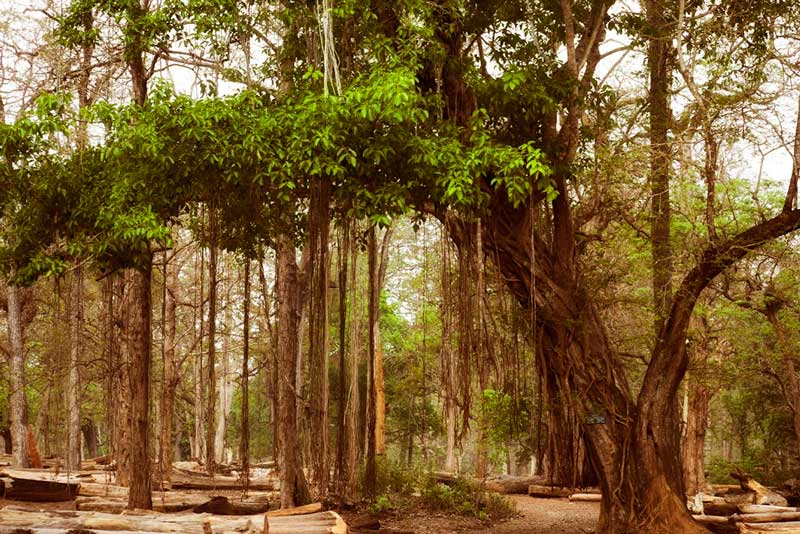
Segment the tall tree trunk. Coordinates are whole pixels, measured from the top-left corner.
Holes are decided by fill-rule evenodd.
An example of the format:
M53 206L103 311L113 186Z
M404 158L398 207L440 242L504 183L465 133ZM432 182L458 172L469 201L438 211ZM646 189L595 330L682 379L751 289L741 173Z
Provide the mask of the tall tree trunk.
M112 319L113 329L111 333L111 345L109 349L109 358L113 379L111 401L114 417L112 432L113 456L116 467L116 481L118 485L129 486L131 478L131 415L130 394L131 380L131 356L126 342L127 318L125 311L125 302L129 297L129 288L122 272L111 275L112 294L111 298L112 308Z
M159 465L159 474L163 489L169 489L171 485L171 477L173 457L173 427L175 399L178 384L180 380L180 374L178 368L179 363L176 357L176 319L178 282L178 267L176 263L176 258L173 254L171 260L165 259L164 323L163 348L164 384L160 401L161 405Z
M453 326L452 317L451 256L450 257L451 248L449 240L443 230L440 240L442 261L441 272L442 298L441 303L442 330L441 343L441 364L444 385L446 434L447 438L445 468L449 472L455 472L456 468L457 414L456 393L457 389L456 378L457 374L455 357L451 340L451 334Z
M230 344L231 342L231 325L233 322L233 308L230 296L231 289L230 285L227 289L223 321L225 330L225 336L223 340L223 348L220 366L219 389L219 412L215 436L215 443L216 459L219 464L225 461L225 438L230 409L233 385L232 377Z
M379 264L377 268L377 287L378 309L374 326L375 348L374 371L375 387L375 440L376 454L381 455L385 454L385 430L386 408L382 343L380 329L380 297L385 281L388 264L389 245L393 227L388 227L384 233L379 254Z
M250 434L249 411L249 354L251 285L250 280L250 258L246 256L244 262L243 328L243 348L241 385L242 389L241 420L240 451L240 455L243 483L245 494L248 490L250 477L250 460L249 450Z
M309 278L309 362L310 386L309 399L311 414L309 423L314 431L311 446L310 466L316 498L324 498L327 494L330 469L328 459L329 438L328 409L329 387L328 358L329 347L328 330L328 292L330 273L330 263L328 246L330 219L330 185L325 179L316 179L311 186L311 196L309 210L309 242L311 259Z
M704 490L706 486L705 471L705 440L708 423L710 401L713 395L712 390L701 382L690 380L688 386L688 411L685 440L683 446L683 462L685 491L687 495L694 495Z
M205 385L207 395L205 415L206 431L205 443L206 447L206 469L208 473L213 475L215 471L216 455L215 451L216 411L216 376L215 372L216 362L216 309L218 276L217 269L217 253L216 234L217 214L213 204L209 210L210 237L209 252L209 295L208 332L208 350L207 373Z
M308 499L306 483L299 456L297 433L297 402L295 389L296 383L296 361L299 343L300 296L298 290L299 282L295 248L292 238L282 233L277 239L277 271L276 275L278 308L277 327L277 364L278 386L277 390L278 418L278 444L281 487L281 507L286 508L304 504Z
M358 262L359 250L355 243L357 231L357 225L354 221L350 226L349 233L345 234L347 244L346 248L350 251L349 279L350 307L347 328L349 340L347 350L346 373L347 400L346 398L344 433L346 441L344 462L345 470L342 477L346 487L345 495L353 495L356 489L359 458L360 458L359 421L361 399L359 377L359 364L361 360L361 306L363 299L358 281Z
M69 365L66 388L68 417L67 426L67 448L65 458L65 467L69 470L80 470L82 453L81 434L81 416L80 397L81 385L79 371L82 346L84 285L82 267L76 266L72 271L70 280L69 317L70 342L69 353Z
M651 207L651 238L653 261L653 291L655 315L655 330L657 335L661 335L662 328L670 309L672 293L672 256L670 240L670 205L669 186L671 162L671 146L668 141L668 130L672 117L669 101L669 94L672 74L671 57L671 38L669 34L669 25L666 18L667 6L662 0L646 0L645 7L647 20L650 30L654 34L649 37L648 52L648 65L650 82L648 103L650 119L650 169Z
M203 249L201 247L197 255L199 260L195 262L195 275L199 275L198 288L195 292L195 308L197 315L193 324L200 325L197 329L198 349L195 354L194 363L194 390L195 394L194 413L194 439L195 447L194 456L200 461L205 458L205 405L203 401L205 397L204 367L203 356L204 352L205 320L205 265Z
M347 305L348 277L347 273L350 250L349 243L349 218L344 217L338 233L337 255L338 287L338 321L339 325L338 336L338 367L339 377L338 386L337 439L335 473L336 491L343 496L347 496L347 469L345 463L345 452L347 440L346 421L346 415L348 395L347 345Z
M130 390L131 398L130 457L132 465L128 503L128 509L152 509L151 489L152 477L151 461L149 452L150 442L150 376L152 363L151 344L151 285L152 255L148 254L141 268L126 270L128 290L126 317L126 334L127 348L130 359Z
M376 404L375 370L376 346L376 327L379 317L379 290L378 253L375 227L371 226L369 230L368 243L368 273L369 287L368 310L369 339L368 360L368 406L372 408L367 410L366 453L366 463L364 489L367 497L371 498L375 496L377 480L376 445L375 435L376 429L376 417L374 408Z
M9 369L10 375L10 386L9 405L13 455L15 466L25 468L30 467L30 460L28 447L27 418L27 398L25 390L24 341L24 334L22 314L21 289L13 285L8 285L8 311L7 318L11 353Z

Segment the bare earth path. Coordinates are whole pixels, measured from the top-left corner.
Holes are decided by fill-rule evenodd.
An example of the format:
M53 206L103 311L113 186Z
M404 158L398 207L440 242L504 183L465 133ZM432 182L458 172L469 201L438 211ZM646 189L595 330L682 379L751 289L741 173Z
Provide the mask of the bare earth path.
M448 515L438 515L427 512L412 513L401 517L388 517L381 520L382 526L399 531L409 531L418 534L451 534L474 533L499 534L589 534L594 532L599 513L599 503L571 502L565 499L541 499L520 495L511 495L507 497L514 502L521 516L512 520L489 527L483 526L479 521Z
M571 502L565 499L541 499L520 495L513 495L508 497L515 502L522 517L496 526L490 529L474 532L484 532L495 534L585 534L594 532L599 514L599 503Z

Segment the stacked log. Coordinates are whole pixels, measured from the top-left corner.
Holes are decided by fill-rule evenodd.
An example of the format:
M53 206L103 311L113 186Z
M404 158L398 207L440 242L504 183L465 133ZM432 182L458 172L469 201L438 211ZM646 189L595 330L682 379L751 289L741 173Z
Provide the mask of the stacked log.
M0 534L10 533L17 529L29 531L34 534L65 534L70 530L86 529L98 534L115 533L143 533L230 534L234 533L259 534L266 532L270 534L347 534L347 525L338 514L328 511L304 515L272 517L264 515L256 515L229 517L207 514L157 514L151 513L118 515L93 512L72 512L32 511L11 507L0 509Z

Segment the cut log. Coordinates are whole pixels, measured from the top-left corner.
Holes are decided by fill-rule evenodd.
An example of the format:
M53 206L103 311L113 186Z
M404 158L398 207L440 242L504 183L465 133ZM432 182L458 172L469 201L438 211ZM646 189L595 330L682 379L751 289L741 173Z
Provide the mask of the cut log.
M220 476L210 477L204 474L196 473L190 474L183 470L173 469L171 480L173 488L178 489L219 490L243 490L243 485L242 480L237 477L229 476ZM252 478L248 486L250 490L275 490L279 488L279 483L276 479L260 478Z
M530 485L528 489L528 494L535 497L548 498L568 498L573 492L573 490L569 488L558 487L554 486L534 485Z
M705 525L712 524L730 524L729 517L725 516L717 516L701 514L697 514L692 516L694 520L698 522Z
M297 516L268 517L262 514L243 516L219 516L208 514L155 514L151 512L140 514L117 515L91 512L65 512L20 510L16 508L6 507L0 510L0 523L11 532L15 529L38 529L35 534L51 534L43 529L56 529L56 534L60 534L70 529L84 529L102 533L104 531L120 531L144 533L230 534L235 532L246 534L263 534L266 525L270 534L347 534L347 525L338 514L330 511Z
M755 524L741 523L737 524L740 534L763 534L770 533L793 534L800 534L800 522L789 522L785 523L769 523Z
M602 499L602 495L598 493L577 493L569 495L569 501L584 502L600 502Z
M153 492L153 510L159 512L172 513L191 510L210 502L208 495L177 492ZM76 500L76 509L80 511L89 511L111 513L121 513L127 509L127 491L119 495L107 497L103 496L79 496ZM247 499L233 499L229 501L232 506L239 511L238 515L249 515L263 513L268 510L270 494L254 492L249 495ZM209 510L200 510L218 514L231 515Z
M266 517L280 517L313 514L323 511L323 506L321 502L315 502L307 505L270 511L266 513Z
M488 479L484 484L485 489L502 494L527 494L530 485L546 485L547 480L544 476L524 477L505 477L492 479Z
M33 478L18 476L12 476L4 482L4 489L3 494L6 499L13 500L36 502L60 502L74 500L78 494L80 487L79 482L73 482L69 483L55 480L44 480L37 478Z
M740 504L738 507L740 513L745 514L779 512L800 512L800 508L765 505L745 504Z
M755 480L749 475L737 470L729 474L730 476L739 481L742 489L755 493L753 504L771 505L780 506L788 506L786 499L776 492L764 486Z
M221 496L216 496L193 508L192 511L196 513L211 513L217 515L252 515L267 512L270 502L262 503L231 502L227 497Z
M800 520L800 512L772 512L768 513L737 514L731 515L731 521L746 523L767 523L791 521L795 521Z

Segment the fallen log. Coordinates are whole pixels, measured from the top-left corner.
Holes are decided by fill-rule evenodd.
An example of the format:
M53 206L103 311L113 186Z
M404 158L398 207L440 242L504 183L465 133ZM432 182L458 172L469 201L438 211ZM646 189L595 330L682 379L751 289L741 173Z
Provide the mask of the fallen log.
M766 505L744 504L740 504L738 507L739 512L743 514L763 513L774 512L800 512L800 508Z
M737 524L740 534L762 534L771 533L794 534L800 534L800 522L790 522L786 523L765 523L757 524L741 523Z
M739 481L742 489L755 493L752 503L756 504L782 506L788 506L786 499L781 495L776 492L769 489L758 482L749 475L737 469L736 471L730 473L730 476Z
M602 499L602 495L598 493L577 493L569 495L569 501L582 502L600 502Z
M243 490L243 482L240 478L231 476L217 476L211 477L198 473L190 474L182 470L174 469L171 478L172 488L176 489L219 490ZM251 490L277 490L280 482L275 479L255 478L250 480L248 487Z
M729 524L730 522L728 516L718 516L701 514L691 515L696 522L707 525L710 524Z
M210 502L208 494L174 492L153 492L152 499L154 512L172 513L192 510ZM127 488L117 488L117 490L125 490L113 496L83 496L83 492L77 497L75 502L77 510L111 513L116 514L124 512L127 508ZM234 508L228 513L207 509L198 511L227 515L249 515L263 513L268 510L270 499L270 493L253 492L245 499L234 499L228 501ZM239 510L238 514L233 514L233 509Z
M303 515L317 513L323 511L323 506L321 502L318 502L296 507L280 509L265 513L267 517L279 517Z
M729 520L736 522L749 523L767 523L793 521L800 520L800 512L772 512L768 513L733 514Z
M568 498L574 491L570 488L566 488L554 486L536 485L530 485L528 489L528 494L531 496L545 498Z
M215 496L203 503L191 509L196 513L211 513L217 515L251 515L268 512L269 502L261 503L257 503L237 501L231 502L226 496Z
M542 476L526 477L505 477L485 480L484 489L502 494L528 494L529 486L534 485L543 485L547 482L546 478Z
M347 534L347 525L337 513L329 511L312 514L295 516L268 517L262 514L243 516L218 516L205 513L199 514L161 514L151 513L114 515L94 512L75 512L33 511L20 509L13 507L0 508L0 523L11 532L15 529L28 529L37 534L51 534L45 529L55 529L54 534L61 534L71 529L83 529L104 534L104 531L147 533L226 534L236 533L259 534L266 532L270 534Z
M60 502L74 500L78 494L80 487L80 483L76 482L65 482L54 480L44 480L37 478L32 478L15 474L3 482L4 489L3 494L6 499L13 500L36 502Z

